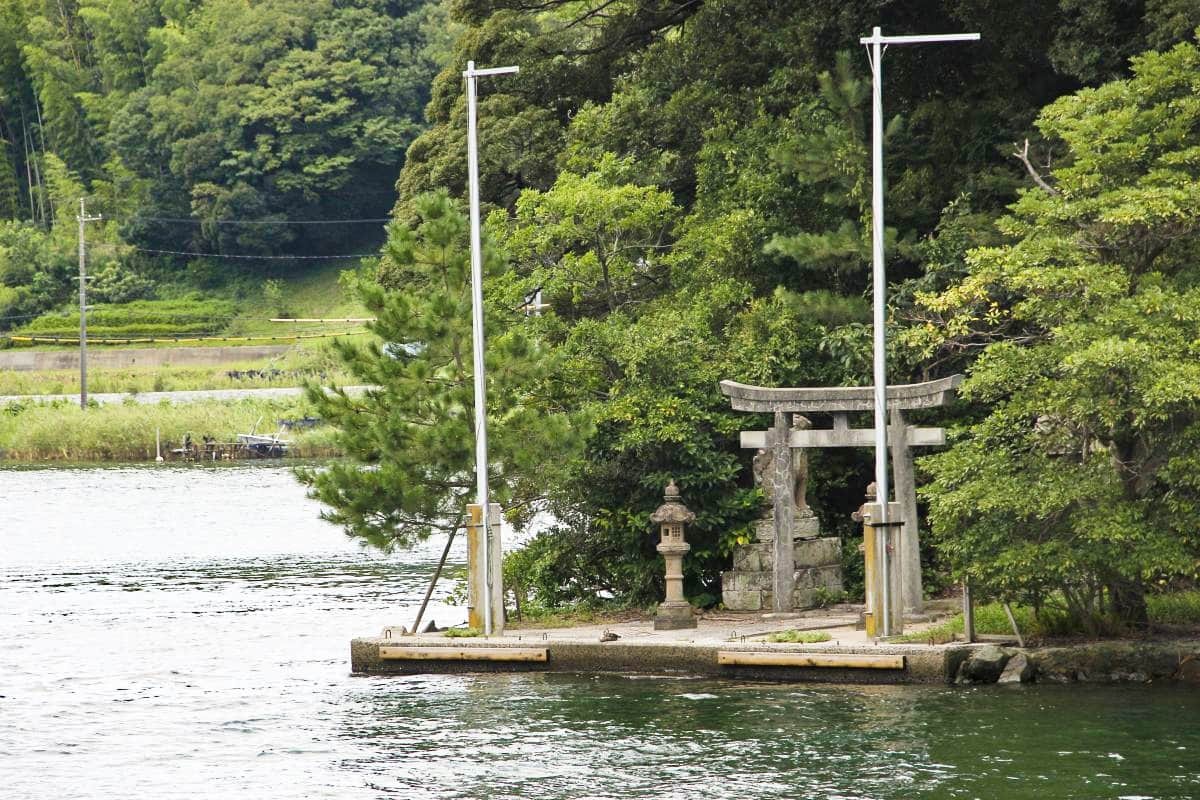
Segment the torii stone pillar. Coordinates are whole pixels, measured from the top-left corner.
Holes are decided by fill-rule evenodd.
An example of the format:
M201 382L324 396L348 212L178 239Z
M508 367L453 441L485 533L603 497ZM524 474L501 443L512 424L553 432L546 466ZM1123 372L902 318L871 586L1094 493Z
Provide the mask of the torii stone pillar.
M787 448L840 447L874 447L874 429L850 429L847 413L872 411L874 404L873 387L769 388L746 385L732 381L721 381L721 391L730 398L733 410L774 413L775 425L767 431L743 431L740 439L742 448L771 448L776 475L783 462L778 431L786 430L785 413L824 413L833 415L833 428L821 430L788 430ZM902 552L902 585L905 611L920 611L923 602L915 482L911 448L945 444L945 430L940 428L920 428L907 425L901 411L946 406L965 376L957 374L943 379L917 384L888 386L887 397L890 414L888 439L892 457L893 481L904 524ZM776 531L784 515L791 517L791 499L775 495ZM790 560L790 552L781 559L777 544L776 580L780 580L781 560ZM780 596L776 590L776 606L779 611Z

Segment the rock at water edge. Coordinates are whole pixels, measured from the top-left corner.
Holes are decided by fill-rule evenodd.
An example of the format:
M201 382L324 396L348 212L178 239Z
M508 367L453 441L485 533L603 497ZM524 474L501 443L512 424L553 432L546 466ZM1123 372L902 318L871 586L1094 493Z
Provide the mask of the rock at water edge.
M974 652L968 660L964 662L959 672L958 683L995 683L1000 676L1009 657L1002 649L993 645L987 645Z
M996 682L1002 684L1023 683L1032 682L1034 675L1034 667L1023 653L1018 653L1009 659Z

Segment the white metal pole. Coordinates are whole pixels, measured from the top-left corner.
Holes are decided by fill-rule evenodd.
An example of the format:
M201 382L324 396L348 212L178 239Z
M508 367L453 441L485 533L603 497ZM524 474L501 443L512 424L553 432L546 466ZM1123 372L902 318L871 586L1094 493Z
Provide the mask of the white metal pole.
M80 368L80 408L86 410L87 406L87 341L86 318L87 311L86 300L86 252L85 229L86 222L85 199L81 197L79 201L78 232L79 288L80 331L79 344Z
M886 311L886 278L884 264L884 251L882 81L882 64L881 29L875 26L871 41L872 95L872 254L873 306L874 427L875 435L875 477L881 526L875 528L883 586L881 597L882 631L884 636L890 636L890 594L887 583L889 560L884 532L889 521L889 477L887 467L887 428Z
M860 43L868 46L873 78L872 107L873 126L872 139L872 223L873 339L875 454L875 476L880 514L880 569L884 577L881 607L883 636L891 636L890 607L897 598L892 598L889 583L889 557L886 546L888 539L882 532L888 529L890 496L887 465L887 376L886 353L886 277L884 263L884 203L882 83L882 56L887 44L913 44L979 40L979 33L883 37L880 27L875 26L871 36L860 39Z
M476 70L474 62L469 60L465 73L468 113L468 182L470 230L474 390L476 443L477 502L479 506L482 529L482 562L484 578L484 634L489 637L493 632L492 593L500 567L491 563L491 527L489 519L489 497L488 474L485 367L484 362L484 314L482 290L482 267L479 189L477 126L477 76L515 73L519 68L511 67Z
M483 596L484 616L484 634L490 636L492 632L491 593L492 578L489 560L489 541L490 529L488 517L489 498L487 448L486 390L483 356L484 346L481 255L479 207L476 89L477 78L474 73L474 61L469 61L465 72L468 110L468 157L473 351L476 451L477 503L480 508L484 586Z

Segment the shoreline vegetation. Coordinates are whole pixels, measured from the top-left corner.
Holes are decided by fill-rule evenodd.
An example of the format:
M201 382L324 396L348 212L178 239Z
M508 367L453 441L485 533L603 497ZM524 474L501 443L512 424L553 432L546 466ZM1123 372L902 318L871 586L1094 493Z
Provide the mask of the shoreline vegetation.
M149 404L128 403L89 407L85 412L72 402L12 404L0 407L0 463L103 463L155 461L157 430L165 453L189 435L197 442L207 435L220 442L234 442L238 433L273 433L282 419L295 419L311 415L311 409L303 398L281 400L252 399ZM325 426L289 433L286 437L291 443L289 457L306 458L336 457L341 454L333 442L333 431Z

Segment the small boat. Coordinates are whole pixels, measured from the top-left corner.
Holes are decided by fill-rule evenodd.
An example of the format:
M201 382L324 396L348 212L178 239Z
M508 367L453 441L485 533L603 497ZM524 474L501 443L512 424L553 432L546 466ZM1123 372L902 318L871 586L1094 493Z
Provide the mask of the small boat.
M250 433L252 434L238 434L237 439L240 446L249 456L261 458L275 458L282 457L287 454L290 442L275 435L262 435Z
M251 432L246 434L237 434L237 441L242 451L250 457L265 458L278 458L287 455L290 441L280 438L279 433L271 434L259 434L255 433L261 418L260 416Z

